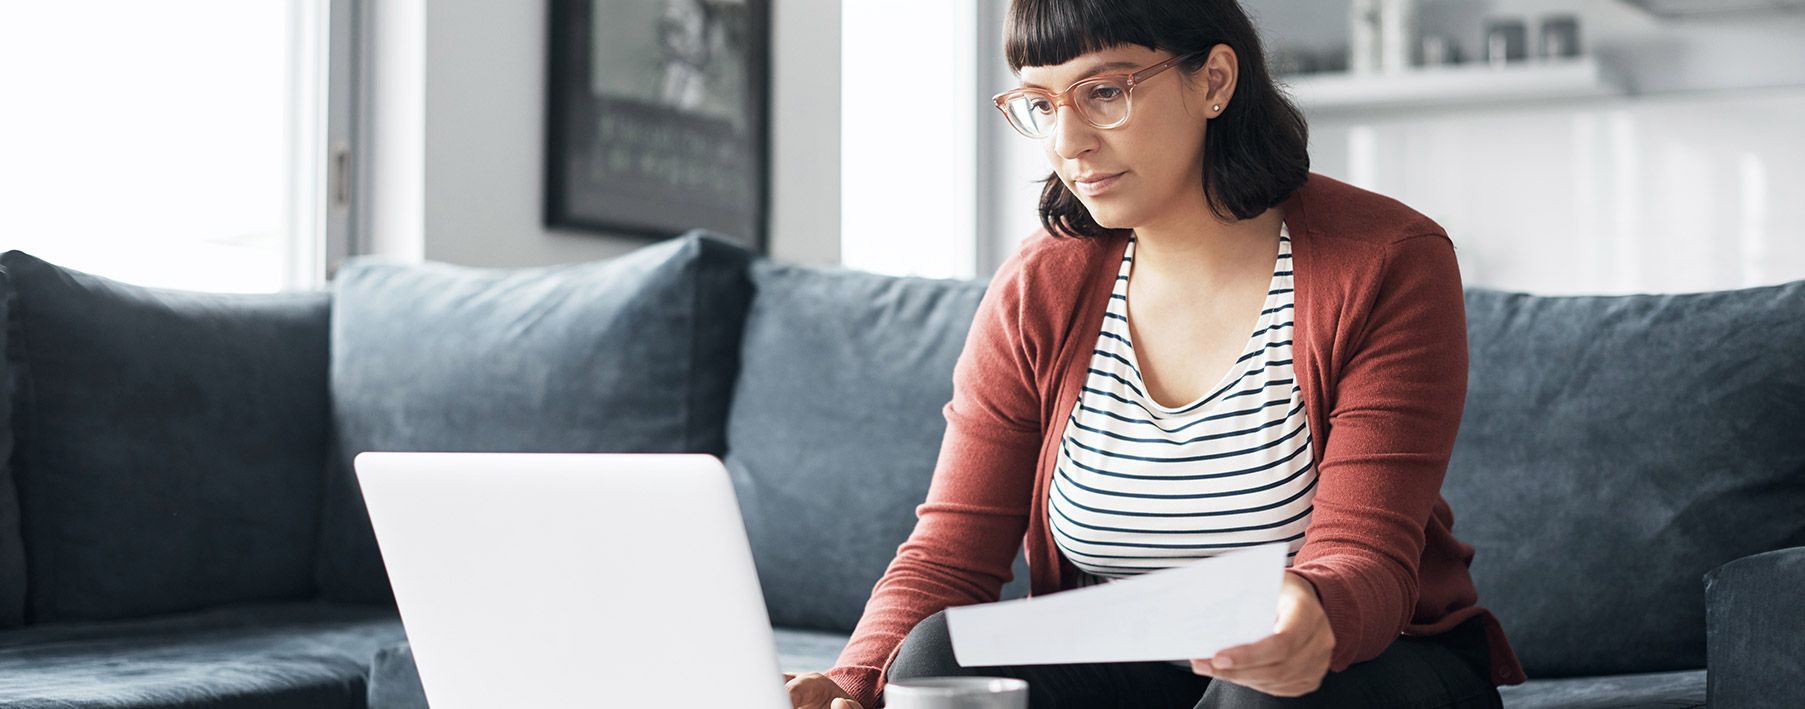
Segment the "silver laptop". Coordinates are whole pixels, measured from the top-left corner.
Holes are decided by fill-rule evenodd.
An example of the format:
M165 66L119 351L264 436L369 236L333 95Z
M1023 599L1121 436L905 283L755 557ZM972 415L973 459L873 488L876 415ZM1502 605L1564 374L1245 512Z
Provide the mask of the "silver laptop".
M737 706L755 709L790 709L775 644L734 491L720 459L704 454L366 453L353 462L429 703L435 708L526 706Z

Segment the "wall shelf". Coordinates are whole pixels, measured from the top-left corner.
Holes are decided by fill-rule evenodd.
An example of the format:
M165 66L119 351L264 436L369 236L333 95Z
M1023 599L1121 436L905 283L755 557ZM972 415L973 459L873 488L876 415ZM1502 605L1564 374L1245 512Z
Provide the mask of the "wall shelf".
M1477 105L1490 103L1579 98L1621 95L1631 92L1626 82L1591 56L1571 59L1515 63L1499 68L1476 63L1437 67L1423 67L1395 73L1351 74L1308 74L1279 77L1301 109L1313 115Z
M1679 20L1746 15L1756 15L1767 13L1805 12L1805 0L1619 0L1619 2L1658 18Z

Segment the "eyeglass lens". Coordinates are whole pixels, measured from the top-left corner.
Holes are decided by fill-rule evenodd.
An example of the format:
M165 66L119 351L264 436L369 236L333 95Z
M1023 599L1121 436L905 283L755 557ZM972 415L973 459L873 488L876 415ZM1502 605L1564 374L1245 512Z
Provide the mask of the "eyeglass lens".
M1084 120L1099 128L1112 127L1126 120L1129 109L1128 86L1124 80L1104 79L1073 87L1072 104ZM1005 114L1018 130L1033 137L1044 137L1051 134L1058 120L1058 113L1053 102L1045 96L1027 94L1016 96L1005 102Z

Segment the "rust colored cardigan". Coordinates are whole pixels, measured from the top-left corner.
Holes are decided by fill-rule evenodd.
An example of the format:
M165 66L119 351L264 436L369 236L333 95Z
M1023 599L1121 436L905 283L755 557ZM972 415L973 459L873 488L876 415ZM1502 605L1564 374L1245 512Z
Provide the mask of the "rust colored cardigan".
M1477 614L1485 620L1493 685L1522 683L1526 678L1498 620L1480 605L1468 570L1475 549L1452 535L1453 513L1439 493L1464 407L1468 358L1463 291L1452 242L1438 224L1395 200L1314 173L1281 205L1292 240L1296 291L1294 369L1309 420L1320 481L1304 544L1287 571L1313 583L1336 640L1330 672L1374 658L1400 635L1434 636ZM942 408L947 425L926 501L916 508L917 523L876 585L848 644L826 674L868 709L875 709L897 650L916 622L946 607L997 601L1022 543L1031 572L1030 597L1070 589L1076 570L1054 545L1047 523L1047 491L1059 439L1080 390L1127 236L1098 239L1056 238L1041 229L1004 262L990 281L954 369L954 397Z

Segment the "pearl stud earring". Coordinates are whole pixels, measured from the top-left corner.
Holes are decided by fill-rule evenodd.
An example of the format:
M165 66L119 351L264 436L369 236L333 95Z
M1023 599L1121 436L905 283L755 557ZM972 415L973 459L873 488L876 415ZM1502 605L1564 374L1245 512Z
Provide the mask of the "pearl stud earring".
M1213 106L1213 110L1217 112L1221 112L1222 108L1220 104L1218 104Z

